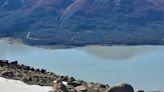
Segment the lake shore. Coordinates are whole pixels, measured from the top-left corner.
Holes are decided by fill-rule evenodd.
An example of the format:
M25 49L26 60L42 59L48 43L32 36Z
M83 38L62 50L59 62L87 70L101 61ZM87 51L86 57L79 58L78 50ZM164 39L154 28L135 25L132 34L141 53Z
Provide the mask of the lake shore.
M62 49L73 48L80 47L95 46L139 46L144 45L142 46L146 45L163 46L164 44L160 44L146 43L137 43L139 44L128 43L130 44L126 43L127 44L119 43L92 43L78 44L35 44L27 43L22 40L17 38L7 37L0 37L0 42L5 42L11 44L15 44L16 42L16 44L20 43L18 44L23 44L35 47L43 48L48 49Z
M138 55L146 54L146 55L152 52L152 50L156 49L157 53L159 49L161 51L164 49L160 48L160 49L152 47L147 46L142 47L134 46L115 46L97 47L96 45L96 48L88 46L88 47L64 49L59 50L55 49L47 49L34 47L25 45L22 43L9 43L5 41L4 42L5 44L2 43L1 50L0 51L4 53L1 53L2 59L5 59L13 61L14 60L18 60L19 62L20 63L28 65L35 67L41 67L54 72L61 75L69 76L73 76L77 79L81 79L87 81L91 81L96 83L97 81L103 84L108 84L113 85L117 84L121 82L119 79L118 82L116 77L118 77L114 75L118 72L117 71L107 72L101 73L103 72L96 72L96 76L95 74L89 71L90 67L92 71L96 71L100 69L102 68L93 69L87 64L91 61L95 62L93 64L99 63L92 59L85 61L88 63L85 63L82 59L86 57L79 57L74 59L74 57L77 57L76 53L72 52L74 51L78 52L82 52L82 54L79 54L80 56L86 53L90 55L90 54L97 57L95 58L102 58L108 59L106 60L104 61L109 61L102 67L104 71L108 70L108 67L111 67L110 60L108 60L109 59L115 59L120 58L122 59L125 54L123 54L129 52L130 56L130 57L127 58L131 58ZM140 88L146 90L154 90L163 89L159 87L162 79L158 77L158 73L154 72L151 72L151 75L156 75L159 79L160 80L155 80L152 76L151 81L159 81L158 83L154 82L154 83L145 87L142 81L146 80L142 80L138 85L134 84L138 82L134 81L139 79L138 78L131 76L133 77L130 82L128 81L129 77L125 76L123 83L126 82L132 84L135 88L135 90L140 89ZM146 61L138 60L137 59L136 64L141 64L138 66L145 64L145 66L139 68L150 69L148 70L149 72L151 68L151 60L142 59ZM85 71L85 73L89 73L89 77L85 77L83 75L81 78L82 71L75 69L72 69L72 64L77 64L77 67L82 66L82 67L81 70ZM130 63L134 63L134 61L127 61L126 59L127 62L123 62L127 65L132 67L133 66L132 70L134 69L138 70L138 67L135 67L135 64L128 65L128 62ZM164 55L162 54L154 54L151 56L159 56L156 58L159 58ZM58 60L54 59L59 57L62 58L66 58L65 62L62 59ZM60 66L61 63L69 66L70 63L70 67L66 68L66 69L64 68L67 66ZM104 54L105 51L106 53L108 58L100 56ZM29 59L34 56L37 54L39 59L35 58L35 57L30 60ZM124 71L124 68L122 72L119 71L119 74L122 73L126 73L126 68ZM72 60L68 60L66 56L69 56L69 58L73 57L73 59ZM99 78L92 80L92 76L95 76ZM160 59L158 65L162 65L163 62L160 62ZM158 71L158 67L156 70L152 69L151 71ZM149 75L149 73L145 72L145 76ZM150 63L148 64L150 67L146 68L147 67L146 63ZM91 52L93 51L99 51L97 55L96 52ZM121 63L120 67L125 67ZM84 68L83 63L87 69L82 69ZM65 71L61 71L61 68L66 70ZM78 64L77 61L82 62L84 62ZM136 75L133 72L129 74ZM113 83L112 83L115 79L117 82ZM115 56L118 53L116 53L117 52L119 53L116 58ZM38 52L33 54L33 51L34 53L36 48L36 52ZM104 65L101 63L99 64L96 65ZM40 83L37 85L42 85L45 83L41 84ZM47 57L45 56L49 56L52 55L51 57ZM52 57L54 58L52 59L48 59ZM152 61L152 63L154 59L152 57ZM105 62L101 60L100 60L100 62ZM50 65L45 65L45 62L47 62L46 64ZM70 71L73 74L69 74ZM48 63L53 64L52 66ZM154 68L154 62L152 65L153 65ZM22 80L23 79L18 79L18 80ZM115 53L111 53L111 52L115 52ZM121 57L118 56L120 54ZM143 72L139 72L137 73L141 73ZM121 78L123 77L120 77L117 79ZM149 87L151 88L153 89L149 89ZM127 75L125 74L122 76ZM66 62L69 61L69 63ZM106 67L106 68L103 67L107 66ZM155 46L158 47L160 46ZM65 52L67 53L66 55ZM71 52L69 53L66 52ZM138 53L137 55L135 54ZM70 54L71 56L68 55ZM156 85L158 86L153 86ZM75 70L75 74L74 73Z

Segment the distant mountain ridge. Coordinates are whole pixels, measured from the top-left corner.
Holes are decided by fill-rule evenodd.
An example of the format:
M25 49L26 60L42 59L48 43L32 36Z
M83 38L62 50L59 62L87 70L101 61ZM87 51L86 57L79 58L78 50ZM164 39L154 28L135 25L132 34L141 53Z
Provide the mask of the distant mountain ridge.
M13 37L21 39L27 44L36 45L75 45L98 44L157 44L164 44L164 0L0 0L0 37ZM37 39L28 39L27 35L31 37Z

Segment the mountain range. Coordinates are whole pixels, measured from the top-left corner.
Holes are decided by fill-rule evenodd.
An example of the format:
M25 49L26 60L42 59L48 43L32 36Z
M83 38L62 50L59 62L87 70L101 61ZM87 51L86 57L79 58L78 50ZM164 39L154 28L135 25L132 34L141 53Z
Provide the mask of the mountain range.
M79 45L81 46L91 44L105 44L109 45L118 44L139 45L148 44L164 44L164 0L0 0L0 37L9 37L21 39L25 44L34 45Z

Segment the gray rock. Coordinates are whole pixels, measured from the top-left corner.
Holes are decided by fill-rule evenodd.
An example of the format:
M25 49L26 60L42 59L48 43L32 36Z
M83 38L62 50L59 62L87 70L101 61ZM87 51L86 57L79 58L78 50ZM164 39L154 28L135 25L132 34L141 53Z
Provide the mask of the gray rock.
M15 74L13 72L3 71L3 73L2 71L0 75L3 77L10 78L11 78L15 77Z
M87 92L87 87L83 86L77 86L76 88L75 86L75 90L78 92Z
M124 83L116 86L114 86L107 90L107 92L134 92L134 90L132 86L128 84Z
M61 80L58 79L54 81L53 86L53 90L56 92L68 92L65 85L63 84Z

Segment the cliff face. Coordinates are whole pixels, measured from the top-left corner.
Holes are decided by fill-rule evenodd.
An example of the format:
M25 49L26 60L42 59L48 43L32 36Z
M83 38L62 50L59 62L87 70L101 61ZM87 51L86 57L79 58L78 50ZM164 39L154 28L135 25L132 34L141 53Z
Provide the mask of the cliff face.
M0 3L0 36L5 36L14 37L22 39L25 43L30 44L65 44L69 45L98 44L112 44L110 43L117 44L164 44L164 30L163 32L164 24L164 0L1 0ZM30 32L30 37L38 39L27 39L27 33Z

